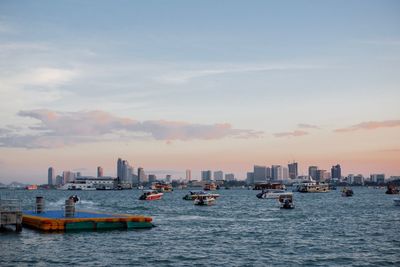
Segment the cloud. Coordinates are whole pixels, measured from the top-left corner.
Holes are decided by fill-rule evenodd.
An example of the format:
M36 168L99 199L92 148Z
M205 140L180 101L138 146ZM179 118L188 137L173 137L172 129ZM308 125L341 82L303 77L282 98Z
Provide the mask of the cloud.
M334 130L336 132L350 132L360 130L372 130L380 128L384 128L399 127L400 125L400 120L387 120L385 121L375 121L363 122L346 128L342 128Z
M155 79L162 83L166 83L179 84L188 82L193 79L198 78L215 75L227 74L244 73L250 72L273 71L294 70L313 69L322 68L322 66L313 65L293 64L277 64L255 65L244 65L238 65L222 66L218 68L213 68L193 70L177 71L159 76Z
M282 137L298 137L306 135L310 134L309 133L305 131L299 130L294 130L296 131L288 132L275 133L274 136L279 138Z
M80 143L85 143L103 141L128 140L140 138L150 138L169 141L174 140L187 140L200 139L204 140L219 139L227 137L240 138L256 138L260 136L262 132L252 130L240 129L234 129L229 123L209 124L199 124L184 122L161 120L138 121L130 118L118 117L103 111L92 111L62 112L42 109L40 110L20 111L17 115L33 119L36 123L28 128L29 134L18 134L18 132L0 131L0 146L7 147L43 148L58 147Z
M320 127L315 125L301 123L297 125L299 128L308 129L320 129Z

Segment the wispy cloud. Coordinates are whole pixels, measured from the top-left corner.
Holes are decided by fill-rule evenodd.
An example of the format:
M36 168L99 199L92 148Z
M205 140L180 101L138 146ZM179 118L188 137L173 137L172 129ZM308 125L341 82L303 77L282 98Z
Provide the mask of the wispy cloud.
M285 132L275 133L274 136L279 138L282 137L298 137L310 134L308 132L300 130L294 130L296 131L289 132Z
M312 69L316 69L323 68L323 66L315 65L293 64L256 64L254 65L242 64L240 65L232 65L203 69L191 70L177 71L164 74L156 78L156 80L162 83L170 83L177 84L189 82L192 79L205 77L215 75L229 74L254 72L273 71L298 70Z
M299 127L297 128L308 129L320 129L320 127L316 125L301 123L297 125Z
M244 129L234 129L229 123L209 124L201 124L162 120L156 120L140 121L129 118L119 117L103 111L93 111L63 112L48 110L31 110L19 112L19 116L26 117L34 119L37 123L29 128L33 133L22 135L17 132L10 133L8 130L0 131L0 146L9 147L16 147L39 148L58 147L66 145L81 143L86 143L100 141L113 141L120 140L121 137L125 139L134 139L140 137L148 137L158 140L186 140L201 139L206 140L215 139L219 139L227 137L240 138L255 138L260 136L262 132Z
M350 132L360 130L372 130L380 128L384 128L399 127L400 125L400 120L388 120L384 121L375 121L363 122L349 127L333 130L336 132Z

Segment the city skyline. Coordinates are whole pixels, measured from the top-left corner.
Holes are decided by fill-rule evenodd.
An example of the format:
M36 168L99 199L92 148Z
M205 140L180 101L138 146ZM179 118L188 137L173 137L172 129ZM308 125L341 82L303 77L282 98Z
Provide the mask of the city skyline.
M398 105L400 78L400 3L396 1L354 1L306 4L302 1L290 3L261 1L243 2L206 1L196 2L170 1L167 5L157 1L129 2L119 5L104 1L89 2L73 1L58 3L51 1L1 1L0 6L0 173L0 182L45 182L49 165L58 170L80 171L95 176L97 167L102 166L105 175L115 175L115 159L122 158L132 162L133 168L143 167L146 173L164 172L185 177L185 170L190 168L193 179L203 170L223 171L243 180L254 165L279 164L286 167L288 162L299 161L299 175L308 173L308 166L315 165L328 172L337 163L341 164L343 174L359 174L384 173L388 176L400 174L400 112Z

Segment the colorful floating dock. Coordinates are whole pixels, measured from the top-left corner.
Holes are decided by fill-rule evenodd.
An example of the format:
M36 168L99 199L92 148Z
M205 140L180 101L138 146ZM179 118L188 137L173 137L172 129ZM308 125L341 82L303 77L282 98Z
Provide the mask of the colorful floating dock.
M114 214L100 213L88 211L76 211L73 217L64 217L64 210L49 210L44 212L38 213L34 211L23 211L22 221L23 225L44 231L60 231L83 230L124 229L137 229L152 228L153 226L151 217L137 215L123 214Z

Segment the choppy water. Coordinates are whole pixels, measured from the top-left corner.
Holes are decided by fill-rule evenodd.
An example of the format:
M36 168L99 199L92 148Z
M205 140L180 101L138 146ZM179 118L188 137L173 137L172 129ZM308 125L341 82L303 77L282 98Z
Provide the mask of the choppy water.
M138 201L140 191L75 191L82 200L81 208L119 213L132 213L152 216L157 227L150 230L117 230L101 232L78 232L58 234L47 234L25 228L18 234L14 232L0 233L0 266L62 266L66 265L95 266L125 265L144 266L216 266L294 266L298 265L317 266L381 266L400 265L400 207L393 205L393 196L385 195L383 190L356 187L354 196L349 198L341 197L339 190L328 193L312 194L295 193L295 210L280 210L275 200L257 199L253 190L218 190L221 195L215 206L206 207L194 206L192 202L181 200L188 190L177 190L172 193L166 193L161 201ZM59 208L72 191L16 191L0 190L1 198L14 197L22 199L24 208L32 208L35 196L40 195L45 196L47 208Z

